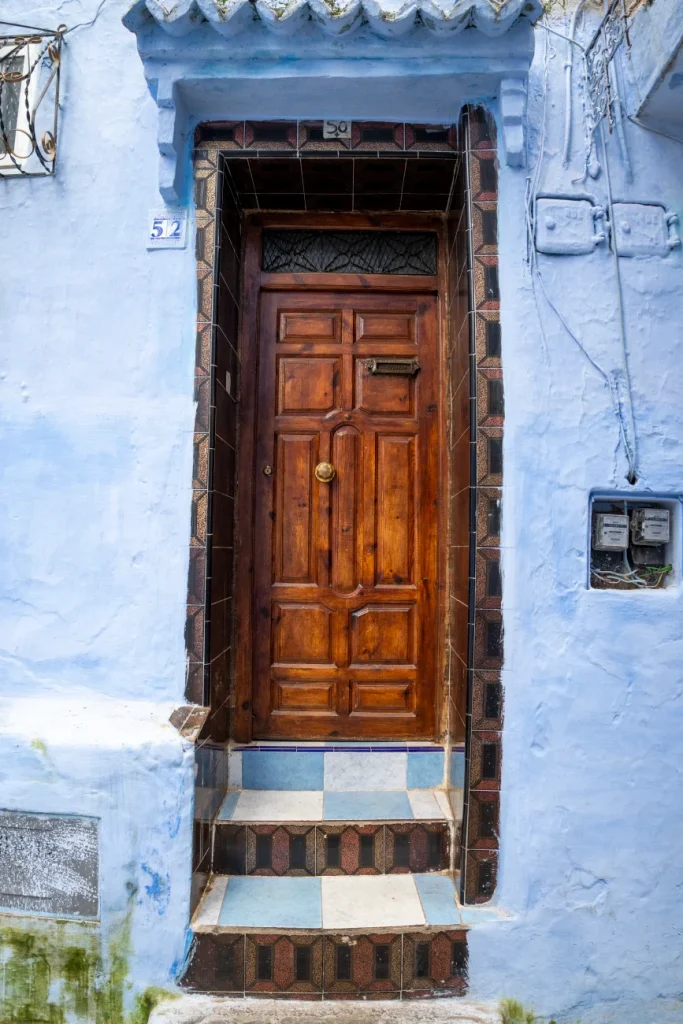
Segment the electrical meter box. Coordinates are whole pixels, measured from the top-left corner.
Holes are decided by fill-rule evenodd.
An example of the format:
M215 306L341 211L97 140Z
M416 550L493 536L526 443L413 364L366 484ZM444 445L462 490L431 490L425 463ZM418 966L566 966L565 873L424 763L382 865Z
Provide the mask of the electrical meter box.
M592 495L590 505L590 563L589 586L594 589L613 589L638 591L668 587L679 580L680 544L678 536L680 530L680 498L671 496L661 497L650 495L635 498L632 494L626 495Z
M619 515L604 513L596 513L594 517L593 530L593 548L598 551L622 551L628 547L629 541L629 517L625 515Z
M635 509L631 516L631 537L634 545L652 545L667 544L670 539L670 515L668 509L650 508Z

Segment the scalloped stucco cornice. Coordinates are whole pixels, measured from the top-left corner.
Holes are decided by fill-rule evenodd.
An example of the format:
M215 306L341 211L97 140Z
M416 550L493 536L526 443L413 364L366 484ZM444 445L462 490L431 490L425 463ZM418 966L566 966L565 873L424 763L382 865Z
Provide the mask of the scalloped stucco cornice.
M305 22L312 21L320 25L324 33L333 36L344 35L366 23L379 37L392 38L404 36L420 25L437 34L454 33L473 26L487 36L501 35L522 18L532 22L542 13L540 0L418 0L164 0L137 0L124 19L124 24L135 32L145 17L150 16L168 35L185 36L206 22L221 36L230 38L243 31L250 23L257 19L275 33L286 35L293 33Z

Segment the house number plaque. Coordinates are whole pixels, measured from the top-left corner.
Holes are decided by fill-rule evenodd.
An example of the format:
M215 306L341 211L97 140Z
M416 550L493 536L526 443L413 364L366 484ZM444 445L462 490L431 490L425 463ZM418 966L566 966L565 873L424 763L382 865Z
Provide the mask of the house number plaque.
M327 140L342 139L347 140L351 138L351 121L342 120L338 121L334 120L325 120L323 123L323 139Z

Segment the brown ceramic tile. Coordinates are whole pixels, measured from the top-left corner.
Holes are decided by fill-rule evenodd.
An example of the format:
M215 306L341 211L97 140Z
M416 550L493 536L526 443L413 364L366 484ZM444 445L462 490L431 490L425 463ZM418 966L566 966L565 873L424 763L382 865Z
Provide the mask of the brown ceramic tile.
M326 998L391 998L393 994L399 995L401 984L402 935L384 934L355 935L351 937L340 935L326 936L324 942L324 992Z
M352 150L357 151L404 150L404 123L374 122L354 122L352 126Z
M502 580L500 568L500 550L496 548L480 548L476 556L476 572L475 597L476 607L484 609L500 609L502 600Z
M193 481L192 486L199 489L208 487L209 438L207 433L195 433L193 439Z
M186 969L179 983L182 987L193 991L223 993L242 993L244 989L244 935L202 933L194 936Z
M480 427L477 432L477 481L480 486L489 487L498 487L502 486L503 460L503 430L499 427Z
M472 728L476 730L497 731L502 730L503 712L503 691L499 672L493 671L482 671L473 673L472 718Z
M197 269L197 317L198 321L211 322L213 311L213 272L211 268L201 264Z
M212 325L205 323L199 323L197 327L195 377L199 376L201 378L209 376L211 369Z
M262 824L247 826L246 841L246 874L251 875L280 876L304 876L313 875L315 871L315 826Z
M195 662L189 661L187 667L186 673L185 696L188 701L201 705L204 701L204 667L203 662Z
M244 128L244 148L262 151L285 150L285 149L296 150L297 146L297 129L296 122L266 122L246 121Z
M477 609L475 613L474 669L498 669L502 666L503 654L503 625L500 611Z
M474 253L481 255L493 255L497 253L498 236L497 213L497 204L494 202L481 200L472 204L472 230Z
M193 490L192 497L191 522L191 545L202 546L206 544L207 524L207 494L205 490Z
M299 123L298 147L300 151L317 152L347 150L351 149L351 139L323 139L323 121L304 121Z
M458 131L457 125L443 125L405 124L405 150L414 150L424 152L457 152L459 148Z
M352 826L334 825L323 825L316 828L316 856L317 874L322 875L360 875L384 873L385 867L384 825L356 825Z
M470 108L469 115L469 143L471 150L495 150L495 123L491 114L481 107Z
M204 610L203 606L199 607L193 606L188 606L187 609L185 635L188 655L192 660L199 662L203 660L204 632Z
M470 155L470 182L472 197L474 201L496 201L498 192L498 175L495 151L473 151Z
M480 310L494 310L500 308L500 300L498 270L498 257L494 255L477 255L474 259L474 289L476 308Z
M246 826L227 822L216 822L214 829L214 841L212 870L218 874L241 875L246 874Z
M472 732L470 746L470 788L491 792L499 790L500 786L501 760L501 734L496 732Z
M479 426L490 427L502 427L504 419L504 406L502 369L494 367L485 367L477 369L477 421Z
M206 550L202 547L190 547L190 559L188 579L188 596L187 600L189 605L204 605L206 594L205 588L206 584Z
M440 871L448 868L450 862L449 827L444 823L420 823L389 824L385 826L386 844L386 873L424 873L430 871Z
M216 194L217 180L216 169L210 166L205 168L196 168L195 185L195 201L197 209L213 217L216 209Z
M480 368L501 367L501 346L500 313L496 310L477 311L475 322L475 335L476 357L477 363Z
M497 881L498 855L497 851L486 851L468 850L465 874L465 902L469 904L486 903L494 896Z
M494 850L498 849L499 822L499 792L483 791L472 791L469 798L468 833L468 844L471 849L481 849Z
M463 995L467 986L467 968L468 962L466 932L461 930L437 933L406 933L403 938L403 998L418 997L422 994L435 994L440 991L450 994Z
M292 995L322 993L323 969L323 938L317 933L284 936L270 935L247 935L245 941L245 991L252 994L285 993Z
M476 501L477 537L477 545L482 546L498 546L500 542L500 529L502 492L500 488L484 487L478 487Z
M200 376L195 376L194 381L194 399L196 403L195 422L195 432L198 433L208 432L209 428L210 388L210 379Z

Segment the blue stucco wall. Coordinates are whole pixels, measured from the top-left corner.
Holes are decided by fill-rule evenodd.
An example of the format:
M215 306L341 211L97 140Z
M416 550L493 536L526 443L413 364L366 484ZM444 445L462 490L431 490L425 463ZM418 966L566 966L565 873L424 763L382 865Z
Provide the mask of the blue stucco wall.
M150 253L144 248L148 214L158 204L157 109L147 88L134 37L120 25L125 3L108 0L94 24L66 36L58 176L53 180L0 181L2 314L2 584L0 624L2 657L2 806L101 817L104 933L127 911L131 878L135 886L129 978L135 990L168 983L186 940L191 836L191 754L166 721L172 707L182 702L185 660L183 634L190 510L195 293L193 249ZM531 281L525 258L525 171L500 167L501 293L506 410L503 534L506 708L498 904L511 915L470 933L472 995L486 1000L513 995L558 1018L626 1022L674 1019L681 988L680 748L683 634L680 584L659 593L593 592L585 589L589 491L629 489L616 419L603 383ZM683 259L680 250L663 259L621 260L640 474L637 492L683 493ZM621 363L614 266L604 251L581 257L539 258L546 288L592 359L611 370ZM605 175L573 185L582 170L581 93L576 89L574 162L561 167L564 43L537 34L537 53L530 80L529 143L535 156L545 109L544 155L538 187L547 193L586 194L605 203ZM683 214L680 146L626 124L633 179L628 180L614 137L608 143L615 198L658 202ZM88 22L99 8L95 0L27 7L26 0L5 0L2 17L50 24ZM387 95L386 117L400 117L405 97ZM165 879L163 907L148 872ZM438 119L457 115L440 96ZM305 101L316 104L308 81Z

